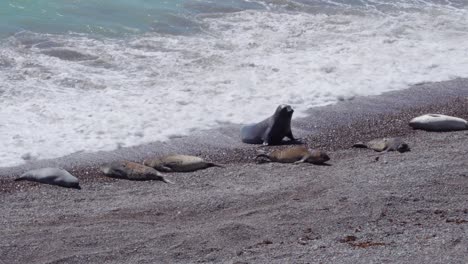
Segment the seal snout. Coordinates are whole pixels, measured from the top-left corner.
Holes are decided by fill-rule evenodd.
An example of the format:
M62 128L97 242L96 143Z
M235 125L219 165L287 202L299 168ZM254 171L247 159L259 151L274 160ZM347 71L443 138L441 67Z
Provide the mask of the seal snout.
M328 156L329 155L323 152L322 154L321 152L321 160L322 158L323 162L326 162L330 160L330 157Z
M312 153L316 153L314 154L317 155L317 158L310 163L317 164L326 164L324 163L330 160L330 158L326 152L315 150L314 150L310 152Z
M111 169L109 165L104 165L100 167L101 171L105 174L109 174Z
M294 112L294 111L290 105L283 104L280 106L282 110L286 110L286 112L290 113Z
M397 151L401 153L405 152L410 151L410 148L408 144L404 143L400 144L397 148Z

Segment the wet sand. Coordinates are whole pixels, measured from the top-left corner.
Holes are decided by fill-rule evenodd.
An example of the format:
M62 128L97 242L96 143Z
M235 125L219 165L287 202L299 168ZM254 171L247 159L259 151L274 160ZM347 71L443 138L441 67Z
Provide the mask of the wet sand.
M468 80L459 79L449 82L422 84L409 89L378 96L356 98L335 105L311 109L309 118L293 119L293 132L310 146L327 150L331 156L330 166L277 164L273 163L257 165L251 162L258 150L270 150L283 147L250 146L238 142L238 125L229 125L221 129L200 132L164 143L157 143L105 153L77 154L61 159L31 163L22 167L0 169L1 224L0 263L468 263L468 131L433 133L411 130L406 123L414 116L427 113L439 113L468 118ZM103 161L126 158L137 161L152 155L181 151L203 156L212 161L225 164L227 168L212 168L192 173L177 173L166 175L175 185L158 182L135 182L105 178L95 167ZM82 191L25 182L12 182L13 177L25 169L54 164L67 168L80 179ZM411 152L378 154L370 150L349 148L353 143L383 136L402 136L411 147Z

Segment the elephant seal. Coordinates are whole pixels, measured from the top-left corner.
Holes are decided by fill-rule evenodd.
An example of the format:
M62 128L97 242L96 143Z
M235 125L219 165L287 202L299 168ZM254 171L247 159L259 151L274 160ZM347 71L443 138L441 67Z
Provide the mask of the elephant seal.
M408 144L404 142L401 138L397 137L393 137L395 138L389 138L375 139L370 141L366 143L359 142L353 145L353 147L358 148L367 148L372 149L378 152L397 151L401 153L408 151L410 151L410 148Z
M282 104L278 106L274 114L270 117L258 123L246 125L241 128L241 138L242 142L250 144L258 144L271 145L280 144L284 137L288 137L292 141L298 141L293 135L291 129L291 121L292 115L294 111L291 106Z
M164 175L152 168L134 162L126 161L116 161L106 164L102 165L100 168L103 173L108 176L114 178L132 180L136 181L159 180L168 183L173 183L166 179L165 179Z
M439 131L437 132L464 130L468 129L468 122L461 118L439 114L427 114L420 116L416 117L409 121L409 125L414 129L419 129L429 131Z
M323 164L331 159L329 157L324 151L318 150L309 149L304 146L299 146L295 147L292 147L280 150L275 150L268 154L260 154L256 156L255 160L259 163L259 158L265 158L269 161L273 162L288 163L303 163L305 162L315 164Z
M169 155L163 157L152 159L148 159L143 162L144 165L151 167L159 171L168 172L190 172L211 167L224 167L222 166L211 162L207 162L203 159L199 157L186 155Z
M15 179L15 181L21 181L25 180L54 185L70 188L81 189L78 179L67 171L62 169L56 168L42 168L28 171L22 174L22 175Z

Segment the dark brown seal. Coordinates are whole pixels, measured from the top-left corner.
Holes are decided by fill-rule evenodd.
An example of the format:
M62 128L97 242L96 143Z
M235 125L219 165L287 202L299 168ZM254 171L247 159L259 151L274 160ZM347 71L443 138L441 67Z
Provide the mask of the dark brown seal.
M292 115L294 111L289 105L279 105L272 116L258 123L243 126L241 129L241 138L242 142L250 144L256 144L273 145L280 144L284 137L288 137L292 141L298 141L294 137L291 130L291 121Z

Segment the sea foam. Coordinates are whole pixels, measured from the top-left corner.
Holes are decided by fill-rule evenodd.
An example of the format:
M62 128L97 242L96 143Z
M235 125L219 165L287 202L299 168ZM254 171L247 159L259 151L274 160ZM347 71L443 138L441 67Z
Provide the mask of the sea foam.
M163 35L155 33L133 36L125 39L93 38L85 34L52 35L23 32L2 41L0 53L0 137L2 144L0 155L0 167L15 166L31 159L54 158L81 151L91 152L166 140L175 135L186 135L195 130L214 128L227 122L239 124L258 121L270 115L279 104L291 104L295 110L294 118L304 116L307 109L361 96L379 94L388 91L408 88L412 84L468 77L468 11L461 8L428 7L424 10L386 14L379 12L322 14L318 13L253 10L221 15L198 16L202 33L190 36Z

